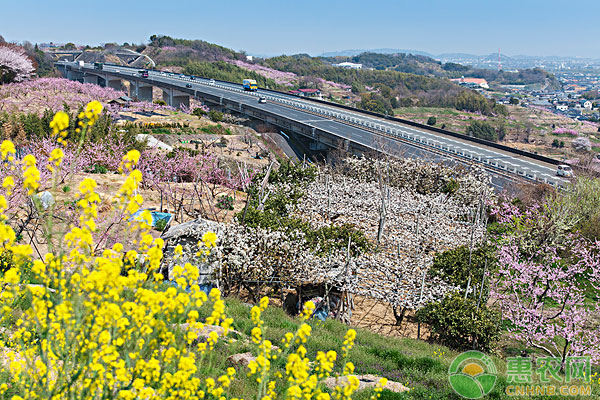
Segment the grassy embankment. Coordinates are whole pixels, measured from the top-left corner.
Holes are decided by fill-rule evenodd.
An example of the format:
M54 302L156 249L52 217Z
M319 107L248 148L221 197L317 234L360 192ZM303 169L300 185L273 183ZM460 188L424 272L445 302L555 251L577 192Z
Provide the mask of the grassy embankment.
M396 393L386 390L382 393L382 399L457 399L461 398L450 387L448 379L448 368L455 357L460 353L441 346L409 338L397 338L382 336L365 329L358 329L355 347L351 350L348 358L355 366L355 374L371 374L384 377L403 384L412 390L404 393ZM323 322L313 319L309 321L312 328L312 334L306 345L308 358L313 359L318 351L334 350L339 351L348 326L333 320ZM299 320L288 316L282 309L273 306L268 308L263 315L265 323L264 336L276 345L286 332L296 330L300 324ZM253 326L250 317L249 306L236 299L227 299L227 313L234 318L234 328L244 336L249 335ZM221 344L213 355L211 367L221 372L231 365L227 362L227 357L232 354L253 351L248 341L242 339L229 344ZM518 398L504 394L508 383L506 377L506 361L491 355L498 371L498 378L495 388L486 398L503 399ZM255 393L255 383L238 368L237 378L231 389L230 396L250 399ZM373 393L371 389L366 389L354 395L354 400L368 400ZM275 369L282 371L285 365L285 360L280 360ZM599 385L594 384L592 393L600 391ZM549 399L560 397L542 397Z

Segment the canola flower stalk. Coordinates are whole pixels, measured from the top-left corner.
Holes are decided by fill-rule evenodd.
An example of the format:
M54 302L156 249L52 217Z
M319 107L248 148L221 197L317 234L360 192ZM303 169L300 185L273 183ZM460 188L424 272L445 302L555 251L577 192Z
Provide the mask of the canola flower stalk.
M225 342L234 320L226 315L225 303L218 288L206 295L198 286L199 268L188 263L174 266L174 275L178 287L163 284L160 269L164 242L150 234L151 217L148 212L129 222L127 229L136 234L135 248L128 250L120 243L96 252L92 233L96 232L100 201L95 180L87 178L80 183L76 202L80 220L65 232L54 230L51 222L46 224L49 240L58 239L59 246L40 259L33 259L31 246L18 243L15 233L2 212L6 209L6 197L0 194L0 252L10 255L13 266L0 277L0 322L11 329L1 346L6 348L9 362L5 369L11 380L0 384L0 397L14 399L95 399L106 398L129 399L227 399L237 372L233 367L209 377L206 372L216 354L216 347ZM314 310L313 303L307 303L300 326L295 333L285 333L280 350L274 351L272 343L264 337L265 326L261 316L268 307L268 298L263 298L250 312L253 323L252 338L260 354L248 367L248 372L260 385L255 397L259 400L291 399L348 400L358 387L357 377L349 376L337 386L332 396L322 390L322 379L333 375L337 355L335 351L318 351L314 364L308 359L305 345L311 334L311 327L307 322ZM136 168L141 154L131 150L123 158L121 170L127 177L115 197L115 207L130 218L143 205L143 198L137 191L143 175ZM24 187L31 197L41 186L35 158L27 155L21 162L15 160L15 147L9 140L0 145L2 162L21 166L13 169L15 174L21 173ZM94 124L102 110L101 103L91 102L79 117L78 132L84 137L86 129ZM59 144L64 146L69 126L68 115L58 112L50 124ZM222 337L212 332L205 341L194 346L198 331L208 324L223 327ZM47 164L55 177L64 156L61 148L51 151ZM212 231L202 237L200 256L210 254L218 239ZM342 350L344 361L353 345L357 333L349 329ZM15 177L6 177L2 184L5 194L15 189ZM279 358L286 360L284 373L272 369L273 361ZM340 376L351 374L353 370L351 363L346 363ZM180 256L183 249L177 248L175 256ZM56 189L56 179L52 179L52 187ZM209 309L208 318L200 318ZM184 330L180 321L188 323ZM51 221L51 212L44 214Z

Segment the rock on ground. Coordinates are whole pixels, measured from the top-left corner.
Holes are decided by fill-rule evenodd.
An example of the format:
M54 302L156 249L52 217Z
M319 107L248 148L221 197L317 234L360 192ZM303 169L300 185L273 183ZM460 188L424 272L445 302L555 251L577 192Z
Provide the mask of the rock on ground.
M241 353L232 355L227 358L228 363L235 366L242 366L247 367L250 362L255 360L256 358L249 352L245 352L247 353Z
M365 375L355 375L359 380L359 390L370 388L374 388L377 384L381 378L381 377L369 374ZM387 385L383 388L397 393L409 391L409 389L400 383L394 381L388 380ZM338 378L339 380L339 384L343 383L347 379L343 377L340 378L330 377L323 381L328 388L333 389L338 385Z
M206 325L201 329L196 329L190 328L189 323L184 323L176 325L181 331L186 332L190 330L197 334L197 339L191 344L193 345L199 342L205 342L211 332L216 332L219 337L224 337L224 328L220 326L214 325ZM241 333L233 329L229 329L227 338L231 340L235 340L234 337L241 338Z

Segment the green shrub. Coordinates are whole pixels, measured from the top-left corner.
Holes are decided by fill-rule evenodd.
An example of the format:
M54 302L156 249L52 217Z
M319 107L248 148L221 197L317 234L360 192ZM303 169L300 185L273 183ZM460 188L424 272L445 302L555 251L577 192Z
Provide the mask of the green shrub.
M269 183L290 183L296 185L303 185L312 182L316 177L317 168L313 166L308 166L301 163L295 163L288 159L283 161L282 161L279 168L270 170L269 179L268 178ZM261 183L265 175L263 170L263 172L256 174L253 181L257 183Z
M496 267L494 249L492 245L486 245L474 247L471 256L471 261L469 264L469 245L464 245L435 255L432 266L429 272L432 276L436 276L465 290L471 276L471 288L479 289L481 285L481 281L487 264L487 271L493 271Z
M107 167L106 167L102 165L94 164L92 167L88 167L85 171L86 173L99 174L106 174L108 171Z
M459 110L463 110L471 112L479 112L485 115L491 115L492 111L493 101L488 100L482 95L474 91L470 90L464 90L458 94L455 99L455 108Z
M466 130L466 135L490 141L497 141L500 139L499 134L495 128L487 122L474 120L469 125Z
M200 130L205 133L209 134L220 135L231 135L231 132L229 128L226 128L219 124L215 125L207 126L201 128Z
M460 186L460 184L453 178L451 178L445 185L442 189L442 193L451 194L453 194L457 192Z
M224 196L220 196L217 202L216 207L226 210L232 210L234 209L233 205L234 201L233 197L226 195L222 195Z
M318 246L322 254L326 254L334 249L346 248L350 238L350 250L353 255L359 254L369 250L371 246L365 234L361 231L351 224L344 224L340 225L333 225L321 227L316 230L309 229L305 231L306 239L314 247Z
M158 99L156 100L154 100L153 103L159 105L166 106L167 104L164 100Z
M333 249L346 249L350 238L351 244L350 251L354 256L370 249L370 244L364 233L351 224L335 225L314 228L307 222L290 215L290 211L298 202L303 195L302 188L316 178L316 168L312 166L304 166L300 163L294 163L287 160L282 162L279 168L271 170L268 179L269 183L286 183L280 186L286 189L275 191L268 196L263 206L263 210L259 211L258 191L265 177L266 169L254 176L252 185L249 191L249 202L246 210L243 210L236 214L237 218L248 226L259 227L288 232L295 231L300 231L304 233L308 245L313 249L318 249L320 254L325 254Z
M500 335L501 328L500 323L501 319L499 313L482 304L478 307L476 301L470 298L465 299L463 294L455 292L445 296L442 301L429 304L417 311L416 316L419 322L430 325L433 339L447 346L458 350L477 349L484 351L492 350Z
M201 117L208 114L204 109L200 108L195 108L192 113L194 115Z
M152 135L153 134L170 134L171 132L171 130L167 128L158 127L156 128L151 128Z
M167 224L167 220L165 219L158 219L155 224L155 227L154 227L157 231L161 231L161 232L165 230Z
M436 124L437 121L435 117L434 116L430 116L427 121L427 125L428 125L432 126Z
M211 121L215 122L219 122L223 121L223 113L215 110L211 110L208 114Z

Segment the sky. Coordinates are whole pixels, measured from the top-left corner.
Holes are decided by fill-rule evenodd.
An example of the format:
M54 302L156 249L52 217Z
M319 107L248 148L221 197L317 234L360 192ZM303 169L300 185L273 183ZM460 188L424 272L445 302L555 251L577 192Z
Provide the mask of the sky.
M444 1L432 0L300 0L219 0L203 1L112 0L96 1L0 0L0 34L8 41L52 42L96 45L109 42L147 43L151 34L161 34L179 38L200 39L252 54L268 55L306 53L314 55L337 50L389 48L419 50L434 54L459 52L483 55L498 52L509 55L550 55L600 58L600 0L579 0L575 2L552 0L448 0Z

